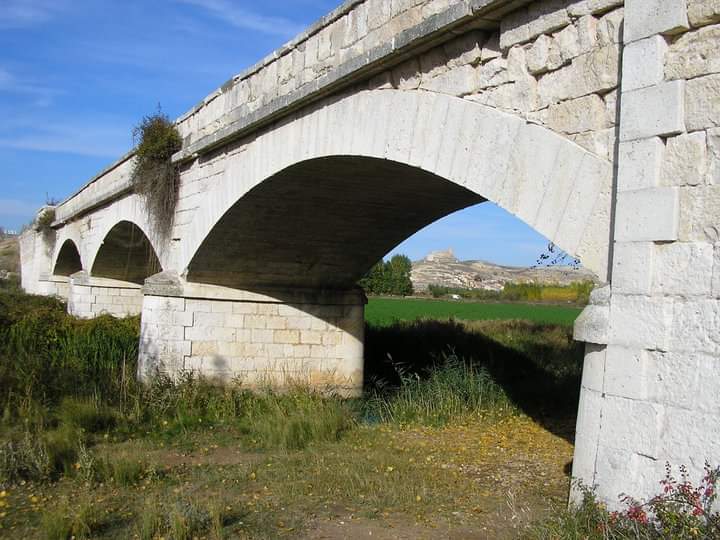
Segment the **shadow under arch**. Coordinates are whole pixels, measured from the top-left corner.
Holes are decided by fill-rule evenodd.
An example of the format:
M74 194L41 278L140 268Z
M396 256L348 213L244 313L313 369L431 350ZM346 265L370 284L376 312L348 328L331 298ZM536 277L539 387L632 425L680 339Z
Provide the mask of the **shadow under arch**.
M68 277L75 273L83 270L82 260L77 246L73 240L67 239L62 245L58 254L53 268L52 275Z
M461 186L419 168L388 160L354 156L333 156L308 160L287 168L251 189L226 212L208 234L191 260L187 276L188 281L252 290L284 287L341 290L354 287L358 279L387 252L418 230L444 216L466 207L485 201L483 197Z
M112 227L105 237L95 257L91 271L91 276L113 279L142 285L147 277L162 271L162 267L156 252L144 231L135 224L129 221L121 221Z

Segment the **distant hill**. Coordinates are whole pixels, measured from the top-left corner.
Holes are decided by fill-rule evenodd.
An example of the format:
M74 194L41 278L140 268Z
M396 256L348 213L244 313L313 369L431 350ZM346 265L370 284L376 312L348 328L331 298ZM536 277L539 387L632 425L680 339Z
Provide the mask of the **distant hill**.
M19 241L18 237L8 237L4 238L0 237L0 274L9 272L16 273L20 273Z
M411 277L414 289L419 292L426 291L429 285L437 285L452 288L493 290L500 291L506 282L531 282L543 284L551 283L564 285L580 281L597 281L596 276L586 269L566 266L536 267L518 267L504 266L482 261L459 261L451 250L430 253L425 259L413 262Z

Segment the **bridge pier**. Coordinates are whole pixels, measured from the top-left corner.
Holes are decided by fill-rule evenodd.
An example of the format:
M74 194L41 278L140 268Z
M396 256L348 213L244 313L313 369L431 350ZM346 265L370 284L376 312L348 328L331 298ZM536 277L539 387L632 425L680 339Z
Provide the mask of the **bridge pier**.
M49 275L41 275L38 280L36 290L38 294L46 296L55 296L67 301L69 300L70 292L70 278L66 276Z
M83 318L91 318L106 314L120 317L135 316L141 313L143 300L142 287L138 284L90 276L86 271L80 271L69 277L68 297L68 312L72 315Z
M224 382L238 380L248 387L284 387L294 384L304 384L314 388L349 396L360 395L363 383L364 313L365 296L361 291L279 290L253 292L185 282L175 274L161 273L148 279L144 287L139 364L139 377L144 380L159 372L175 378L186 371Z

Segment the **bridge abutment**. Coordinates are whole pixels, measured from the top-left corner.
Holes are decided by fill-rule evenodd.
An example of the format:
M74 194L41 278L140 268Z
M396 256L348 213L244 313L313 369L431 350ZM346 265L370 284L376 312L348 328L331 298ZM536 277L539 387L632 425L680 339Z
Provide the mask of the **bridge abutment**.
M87 272L82 271L74 274L69 278L68 296L68 312L72 315L82 318L91 318L106 314L121 317L133 316L141 314L143 301L142 288L139 284L90 276Z
M268 386L280 388L296 384L349 396L360 395L363 383L364 314L365 296L360 290L342 291L280 290L254 292L186 282L175 275L164 273L152 277L145 282L142 318L139 370L141 378L146 379L158 373L175 378L183 373L193 373L222 382L238 381L251 388Z

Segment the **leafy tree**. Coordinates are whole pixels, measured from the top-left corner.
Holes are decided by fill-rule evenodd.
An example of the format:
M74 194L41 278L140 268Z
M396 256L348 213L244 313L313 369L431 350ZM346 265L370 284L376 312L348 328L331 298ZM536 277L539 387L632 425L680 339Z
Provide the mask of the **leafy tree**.
M369 294L374 294L397 295L406 296L413 293L413 289L410 275L412 268L412 264L409 258L403 255L395 255L388 261L380 261L373 266L363 278L359 281L359 285Z

